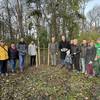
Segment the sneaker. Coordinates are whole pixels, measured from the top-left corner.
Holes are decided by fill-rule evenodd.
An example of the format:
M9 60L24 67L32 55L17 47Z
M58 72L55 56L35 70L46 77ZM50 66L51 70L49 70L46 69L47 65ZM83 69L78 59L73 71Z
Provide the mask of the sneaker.
M81 72L77 71L77 75L78 74Z
M7 73L4 75L8 76L8 73Z
M21 69L20 72L23 73L23 69Z
M1 77L4 77L4 74L1 74Z
M65 67L65 65L63 65L62 64L61 69Z
M12 73L14 73L14 70L12 70Z

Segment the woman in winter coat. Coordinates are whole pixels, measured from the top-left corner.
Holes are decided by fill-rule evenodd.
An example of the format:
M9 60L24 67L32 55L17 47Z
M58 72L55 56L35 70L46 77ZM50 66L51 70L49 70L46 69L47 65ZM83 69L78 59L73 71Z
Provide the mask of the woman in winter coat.
M65 64L64 61L66 56L66 52L71 49L71 46L69 42L67 41L66 40L65 36L63 34L61 38L62 39L59 44L60 56L62 68Z
M8 46L6 46L5 42L2 40L0 40L0 72L1 76L5 76L4 75L8 76L7 70L7 66L8 56Z
M19 62L20 72L23 72L24 71L25 63L25 58L27 51L27 45L22 37L21 39L17 46L17 49L19 53Z
M18 58L18 52L15 44L13 43L12 43L8 50L9 58L10 65L13 73L14 72L16 71L16 61Z
M36 65L36 56L37 50L36 52L37 47L34 42L35 41L31 41L31 42L28 47L28 53L30 57L30 65L31 67L35 65Z

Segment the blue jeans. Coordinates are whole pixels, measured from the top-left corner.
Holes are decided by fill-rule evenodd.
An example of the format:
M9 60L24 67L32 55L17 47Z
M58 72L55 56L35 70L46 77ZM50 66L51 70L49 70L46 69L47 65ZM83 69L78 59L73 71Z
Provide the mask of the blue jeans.
M66 59L61 59L61 65L65 65L65 61L64 60Z
M81 62L82 68L82 72L85 73L86 69L85 59L83 58L81 58Z
M13 71L17 70L16 69L16 59L10 59L10 64Z
M25 64L25 55L19 55L19 65L21 72L24 68Z

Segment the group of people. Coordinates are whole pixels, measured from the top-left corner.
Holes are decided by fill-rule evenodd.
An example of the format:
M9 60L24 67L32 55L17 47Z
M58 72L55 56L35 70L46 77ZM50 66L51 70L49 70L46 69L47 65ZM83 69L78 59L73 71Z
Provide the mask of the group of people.
M64 35L61 36L61 41L59 42L56 41L55 36L53 36L51 37L51 41L48 46L49 53L50 57L51 64L52 66L56 66L57 64L57 56L60 51L60 60L61 68L65 67L66 68L70 71L74 69L75 70L79 73L81 72L88 75L89 76L99 76L100 74L100 39L99 37L95 43L93 40L86 41L88 40L83 40L81 44L77 39L72 39L74 40L67 41ZM11 67L13 73L17 72L16 71L16 64L17 58L19 61L19 66L20 72L23 72L25 67L25 57L27 53L30 57L30 65L31 67L36 65L36 61L37 47L33 40L28 46L22 37L20 41L20 42L16 44L12 43L11 43L10 47L7 46L4 40L0 40L0 72L1 76L5 76L4 75L8 76L7 66L9 62L9 66Z
M3 76L5 75L8 76L8 72L7 68L8 70L7 66L9 65L11 68L12 73L15 73L16 71L16 63L18 59L19 61L19 66L20 72L23 72L25 67L25 57L27 53L28 53L28 54L30 57L30 64L31 68L33 66L35 66L36 62L36 48L37 48L34 42L35 41L31 41L31 42L28 46L26 43L23 38L21 38L19 43L18 44L12 43L11 43L10 47L7 46L4 40L0 40L0 75Z
M100 74L100 38L97 39L96 44L94 40L83 40L82 43L79 43L77 39L74 39L70 41L67 41L64 35L62 35L61 40L61 41L57 43L54 36L51 39L51 41L49 45L49 50L51 57L51 65L55 66L57 64L56 62L56 58L59 50L60 54L60 59L62 67L65 67L69 70L73 70L74 68L77 72L77 73L81 72L88 75L89 76L99 76Z

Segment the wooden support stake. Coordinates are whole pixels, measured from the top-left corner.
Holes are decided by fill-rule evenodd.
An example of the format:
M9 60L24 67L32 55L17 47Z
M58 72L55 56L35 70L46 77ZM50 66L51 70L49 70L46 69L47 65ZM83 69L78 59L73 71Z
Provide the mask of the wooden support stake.
M49 47L48 49L48 67L50 63L49 51Z

